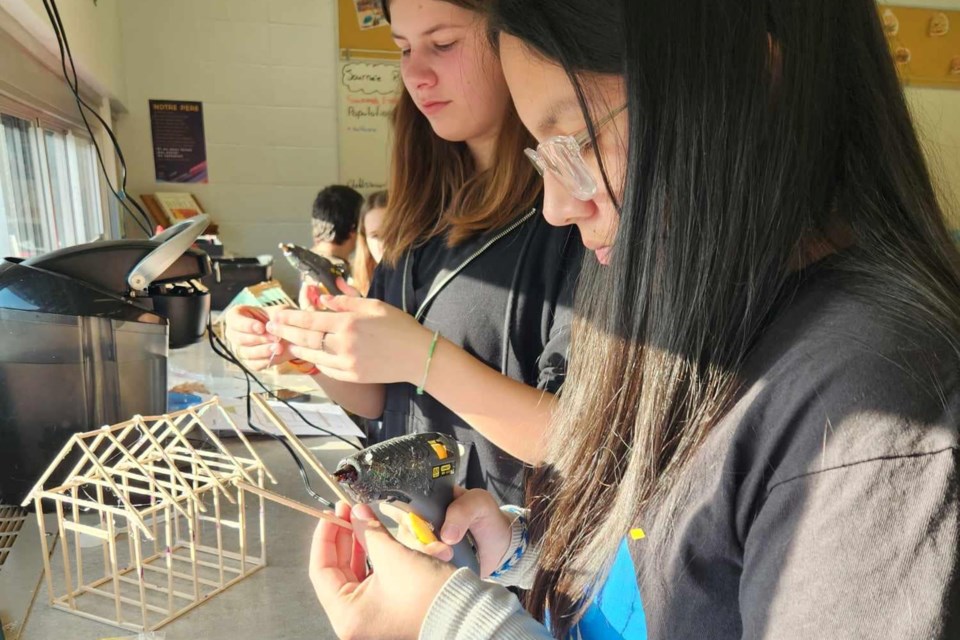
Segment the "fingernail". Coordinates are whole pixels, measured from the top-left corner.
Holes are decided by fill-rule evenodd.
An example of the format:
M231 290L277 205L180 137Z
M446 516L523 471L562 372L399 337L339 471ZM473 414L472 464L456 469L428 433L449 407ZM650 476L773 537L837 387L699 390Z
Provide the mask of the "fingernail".
M272 321L266 324L266 330L272 333L273 332L278 328L276 323Z
M370 506L365 504L357 504L352 509L351 514L353 518L366 522L371 527L379 526L379 522L376 518L376 516Z
M444 525L441 530L441 538L445 543L450 544L458 542L461 536L461 532L458 527L451 525Z

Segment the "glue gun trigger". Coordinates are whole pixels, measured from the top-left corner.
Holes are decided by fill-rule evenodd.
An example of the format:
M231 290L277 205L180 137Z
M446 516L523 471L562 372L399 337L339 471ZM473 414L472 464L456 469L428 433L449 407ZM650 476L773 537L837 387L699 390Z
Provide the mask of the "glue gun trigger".
M406 526L415 536L420 543L426 545L438 541L431 524L412 511L409 504L397 501L386 501L379 504L380 513L400 526Z

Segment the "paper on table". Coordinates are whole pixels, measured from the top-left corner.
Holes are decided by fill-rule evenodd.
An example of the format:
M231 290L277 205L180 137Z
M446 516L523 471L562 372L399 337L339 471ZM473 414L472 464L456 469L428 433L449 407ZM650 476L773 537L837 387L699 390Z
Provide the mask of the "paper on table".
M297 402L291 403L308 421L330 433L324 432L309 425L287 406L272 399L269 403L282 421L298 436L320 436L334 434L345 437L365 438L364 434L340 406L330 403L319 403ZM219 403L230 415L236 426L245 433L257 433L247 425L246 399L221 398ZM257 407L253 405L253 424L264 431L276 434L277 431ZM232 433L232 429L219 412L208 414L210 427L222 432Z

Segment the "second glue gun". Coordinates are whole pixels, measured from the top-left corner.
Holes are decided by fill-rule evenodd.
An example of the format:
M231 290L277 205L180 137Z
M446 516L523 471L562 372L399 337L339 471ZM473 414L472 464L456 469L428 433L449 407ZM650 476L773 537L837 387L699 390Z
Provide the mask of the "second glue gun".
M290 264L303 274L311 277L325 287L328 293L335 295L343 293L337 286L337 278L346 278L346 269L341 265L336 264L330 260L295 244L284 243L280 244L280 248Z
M345 458L340 462L334 475L352 497L359 501L376 505L384 516L392 509L406 511L406 523L422 543L435 540L445 519L447 506L452 502L457 468L460 463L460 453L456 442L448 436L438 433L419 433L394 438L374 445ZM458 567L467 567L479 574L479 566L476 548L468 532L462 541L453 547L453 564Z

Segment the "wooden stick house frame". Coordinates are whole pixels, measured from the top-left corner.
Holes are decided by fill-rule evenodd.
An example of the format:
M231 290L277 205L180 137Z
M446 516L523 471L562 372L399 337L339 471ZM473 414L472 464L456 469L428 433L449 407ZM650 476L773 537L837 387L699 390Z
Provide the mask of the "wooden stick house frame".
M99 621L139 632L158 629L265 566L266 547L264 499L283 498L264 488L265 475L276 485L276 480L216 398L186 410L157 417L137 416L127 422L72 436L24 501L24 506L33 501L39 522L47 588L50 606ZM54 501L63 565L55 579L49 559L41 501ZM216 413L232 428L250 456L234 456L210 427ZM45 483L78 455L79 459L69 470L59 486L44 488ZM253 498L258 502L258 526L253 532L248 525L247 511ZM202 435L212 450L193 446ZM81 522L81 510L96 514L87 523ZM94 547L84 550L83 535L94 539Z

